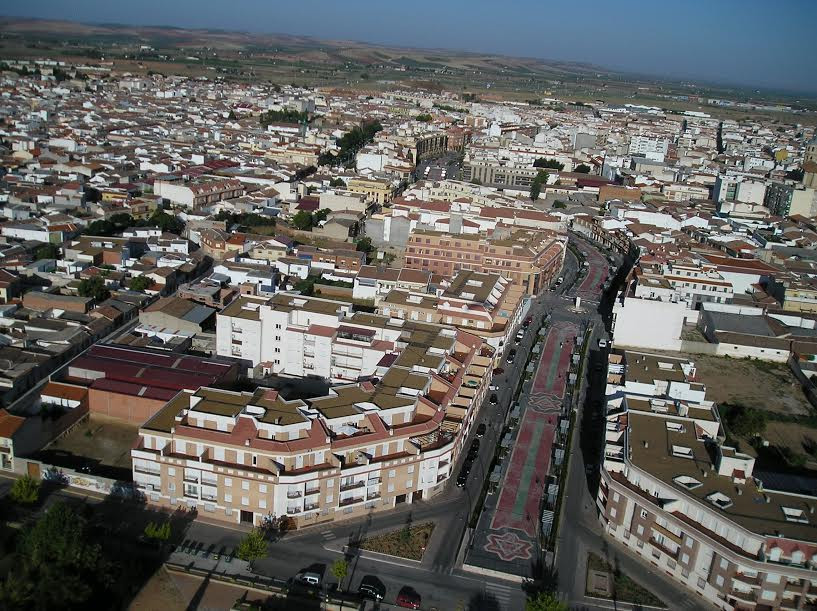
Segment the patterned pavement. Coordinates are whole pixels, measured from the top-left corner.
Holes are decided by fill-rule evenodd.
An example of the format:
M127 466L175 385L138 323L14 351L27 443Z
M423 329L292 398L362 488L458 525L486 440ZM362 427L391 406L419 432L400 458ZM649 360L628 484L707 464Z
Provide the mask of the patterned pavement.
M602 291L602 287L608 276L608 263L604 256L597 250L581 240L576 240L575 243L584 256L589 265L586 269L587 273L579 286L574 293L583 300L598 300Z
M473 545L465 561L469 564L513 574L527 576L539 545L538 539L541 503L546 492L545 487L550 466L553 444L566 389L570 358L578 328L574 323L560 321L553 325L546 336L538 365L527 398L523 392L520 403L524 408L509 459L504 460L504 472L498 495L490 495L487 499L474 536Z

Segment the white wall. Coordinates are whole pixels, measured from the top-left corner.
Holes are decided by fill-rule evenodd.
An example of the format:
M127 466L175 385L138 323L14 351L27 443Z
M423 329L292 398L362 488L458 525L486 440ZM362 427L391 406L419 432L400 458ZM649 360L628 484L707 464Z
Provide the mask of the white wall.
M698 311L688 310L685 303L676 303L628 298L623 305L617 300L614 307L614 328L613 339L616 346L622 346L670 350L681 350L681 333L686 320L691 324L697 323Z

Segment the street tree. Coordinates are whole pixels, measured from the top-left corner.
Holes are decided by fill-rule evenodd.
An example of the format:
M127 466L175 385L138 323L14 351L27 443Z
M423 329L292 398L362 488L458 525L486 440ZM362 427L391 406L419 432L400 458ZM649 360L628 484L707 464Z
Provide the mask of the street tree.
M332 574L338 581L338 586L342 591L342 586L343 580L347 577L349 568L348 562L344 559L338 559L332 564L331 569Z
M259 528L254 528L240 542L237 549L237 556L241 559L251 563L255 560L266 557L268 550L268 545L263 533Z
M541 592L526 601L525 611L568 611L568 606L557 598L554 594Z
M22 504L32 504L36 503L39 497L40 484L40 480L35 479L28 475L22 477L17 479L13 484L10 491L10 497L16 502Z
M99 302L103 301L110 296L110 292L105 285L104 280L101 276L95 276L90 278L86 278L80 281L78 288L79 295L83 297L90 297Z
M313 223L313 216L308 211L302 210L296 213L292 218L292 224L295 228L303 231L307 231L311 230Z

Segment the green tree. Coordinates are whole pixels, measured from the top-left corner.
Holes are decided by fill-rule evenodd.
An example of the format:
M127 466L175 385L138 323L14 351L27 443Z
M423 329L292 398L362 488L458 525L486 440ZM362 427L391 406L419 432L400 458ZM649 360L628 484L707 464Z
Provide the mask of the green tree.
M561 163L554 159L538 158L533 162L533 167L560 170L564 169L564 164Z
M39 498L40 480L35 479L28 475L24 475L23 477L16 479L11 488L10 493L10 497L16 502L22 504L35 504Z
M292 218L292 225L296 228L303 231L309 231L313 226L313 219L312 214L304 210L300 210Z
M184 229L184 223L174 215L168 213L158 208L151 216L149 220L149 223L158 227L164 232L180 235Z
M59 257L59 247L54 244L49 243L41 246L36 249L35 253L35 257L37 260L44 259L55 259Z
M98 608L91 600L96 597L100 605L104 599L110 604L110 587L115 581L115 566L105 558L99 545L91 542L85 519L66 503L57 503L48 509L31 528L21 533L15 549L17 559L0 589L0 608L53 609Z
M88 224L84 232L85 234L95 236L112 236L115 232L115 225L107 220L101 219L92 222Z
M361 252L370 253L373 249L373 247L371 239L367 237L362 237L357 240L356 246L356 250Z
M584 164L580 164L574 168L574 172L579 173L584 173L586 174L590 173L591 169L589 165Z
M749 408L741 405L733 408L728 415L728 427L731 433L734 435L746 438L750 438L762 435L766 428L768 418L766 413L760 410L753 408Z
M230 110L227 119L233 121L237 120L237 118L233 110Z
M541 592L527 600L525 610L528 611L568 611L568 606L557 598L554 594Z
M331 210L327 208L316 211L313 215L313 224L317 226L321 222L326 220Z
M104 301L106 299L110 296L110 292L105 285L104 280L101 276L95 276L93 277L84 279L80 281L78 288L79 295L83 297L91 297L98 302Z
M541 193L541 189L542 185L546 184L548 179L548 173L543 170L539 170L531 185L530 190L530 197L532 201L536 201Z
M151 521L145 528L144 533L146 538L161 542L167 541L171 535L171 527L170 522L164 522L160 524Z
M342 188L346 186L346 183L340 178L333 178L332 180L331 178L329 185L334 188Z
M153 280L143 275L132 278L129 283L129 289L135 291L143 292L153 284Z
M241 559L250 562L265 557L268 551L268 545L263 533L259 528L253 528L240 542L237 549L237 556Z
M342 592L342 586L343 580L347 577L349 568L348 562L344 559L338 559L332 564L331 568L331 572L334 577L338 580L338 587Z
M559 208L559 209L568 207L567 206L567 204L563 201L558 200L554 202L553 207L554 208Z
M301 112L291 109L284 109L279 111L273 110L268 111L260 115L260 124L264 127L270 124L274 123L297 124L303 122L308 122L310 118L308 111Z
M420 122L431 122L433 119L432 115L427 113L421 113L415 117L415 121L416 120Z

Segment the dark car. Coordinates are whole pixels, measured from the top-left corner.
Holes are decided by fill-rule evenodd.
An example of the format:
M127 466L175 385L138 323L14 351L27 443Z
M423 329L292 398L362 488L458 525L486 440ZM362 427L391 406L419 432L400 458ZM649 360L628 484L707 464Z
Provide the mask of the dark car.
M493 375L495 376L500 375L504 373L504 369L502 368L495 368L493 371Z
M516 355L516 350L511 350L508 354L506 359L509 364L513 363L514 360Z
M476 431L476 437L478 438L482 438L486 432L487 427L485 423L480 423L477 428Z
M358 591L360 596L376 600L382 600L385 595L386 589L384 585L377 577L370 575L366 575L361 581Z
M421 597L413 588L406 586L400 590L396 599L396 604L401 607L412 609L420 609Z
M524 321L522 326L526 328L532 323L532 317L530 316L528 316Z
M494 405L498 403L498 398L496 393L492 393L489 398L490 403Z
M468 476L470 472L470 464L467 469L465 465L461 470L457 478L456 483L457 487L463 487L466 485Z
M475 438L472 442L469 448L469 456L478 454L479 449L480 447L480 443L479 439Z

